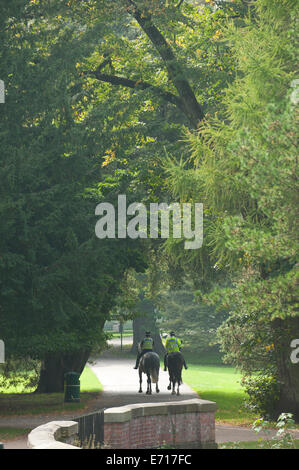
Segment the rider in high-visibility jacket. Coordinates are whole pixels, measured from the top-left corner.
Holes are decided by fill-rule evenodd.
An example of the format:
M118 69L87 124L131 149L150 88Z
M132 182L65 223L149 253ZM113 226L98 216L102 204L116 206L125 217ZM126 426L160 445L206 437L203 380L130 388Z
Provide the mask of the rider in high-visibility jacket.
M164 357L164 371L167 371L167 360L168 354L172 353L173 352L180 352L181 350L181 341L180 339L176 337L175 332L171 331L169 336L166 341L165 346L167 352ZM184 358L184 366L186 370L188 368Z
M141 351L139 352L137 357L136 362L134 369L138 369L140 359L146 352L153 351L154 343L154 342L149 331L147 331L143 340L141 341L140 346Z

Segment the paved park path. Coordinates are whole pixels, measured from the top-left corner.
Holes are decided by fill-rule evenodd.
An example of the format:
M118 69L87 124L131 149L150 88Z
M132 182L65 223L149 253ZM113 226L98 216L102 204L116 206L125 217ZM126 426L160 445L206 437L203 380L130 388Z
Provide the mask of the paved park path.
M168 373L160 369L159 384L160 393L156 393L154 385L152 395L146 395L146 378L143 374L143 393L138 393L139 385L139 378L138 371L133 369L135 363L134 359L128 359L124 357L114 356L107 351L97 358L95 358L88 364L100 381L103 386L104 390L100 397L89 406L88 413L98 409L107 408L126 405L126 404L184 400L199 397L190 387L185 384L181 385L180 389L181 395L173 395L167 390L168 380ZM68 421L81 414L68 412L57 415L34 415L3 417L0 416L0 427L9 427L32 428L50 421L67 419ZM226 442L245 441L251 441L256 440L260 437L250 429L244 427L216 424L216 443ZM27 440L25 436L14 440L5 442L4 444L6 449L26 449ZM123 338L123 344L129 344L131 338ZM119 340L111 341L112 346L119 345ZM85 415L86 411L80 413Z
M190 387L185 384L180 385L180 396L172 395L167 388L169 384L168 376L168 372L164 372L163 368L160 369L159 380L159 388L160 392L156 393L154 383L152 386L152 395L146 395L146 388L147 384L145 375L143 373L142 384L143 393L138 393L139 387L139 371L134 369L135 363L135 358L130 359L119 357L113 357L106 353L107 357L102 359L96 360L88 364L100 381L104 389L102 396L103 400L106 404L106 408L112 406L122 406L127 404L185 400L199 397ZM127 338L123 338L123 344L129 344L133 339ZM114 340L110 343L117 345L120 342Z

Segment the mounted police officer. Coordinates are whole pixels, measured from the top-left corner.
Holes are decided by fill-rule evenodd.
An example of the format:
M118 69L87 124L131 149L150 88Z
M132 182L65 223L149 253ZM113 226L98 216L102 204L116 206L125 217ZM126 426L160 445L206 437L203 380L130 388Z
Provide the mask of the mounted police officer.
M164 371L167 371L167 362L168 354L172 353L173 352L180 352L181 350L181 340L177 337L173 331L171 331L169 336L166 341L165 346L167 352L164 357ZM188 368L184 358L184 366L186 370Z
M154 343L154 342L149 331L148 330L145 334L145 336L141 342L140 345L140 352L139 352L136 360L136 364L134 368L134 369L138 369L139 363L141 358L144 354L148 352L153 351Z

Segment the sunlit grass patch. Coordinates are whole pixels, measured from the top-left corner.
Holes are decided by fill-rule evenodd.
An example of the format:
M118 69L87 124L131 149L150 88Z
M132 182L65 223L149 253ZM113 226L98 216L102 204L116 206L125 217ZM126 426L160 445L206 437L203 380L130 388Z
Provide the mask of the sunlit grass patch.
M4 442L10 440L18 438L27 436L30 433L31 429L29 428L23 428L5 427L0 427L0 441Z
M0 415L5 416L16 414L16 415L29 414L56 413L79 410L83 410L88 404L92 400L98 397L103 388L96 376L89 367L86 366L80 378L80 403L64 403L64 393L44 393L40 394L31 392L27 393L15 393L11 388L6 392L0 394Z
M183 381L198 393L199 397L206 400L215 401L217 404L217 410L215 416L217 422L228 422L231 424L238 424L247 425L252 423L258 416L245 408L244 401L246 395L240 384L241 376L233 367L223 366L189 364L189 369L183 371Z

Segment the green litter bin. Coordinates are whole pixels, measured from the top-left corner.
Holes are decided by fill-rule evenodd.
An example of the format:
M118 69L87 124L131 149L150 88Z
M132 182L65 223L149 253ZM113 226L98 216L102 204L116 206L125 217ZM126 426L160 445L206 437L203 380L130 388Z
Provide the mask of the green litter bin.
M64 401L67 402L80 402L80 374L76 372L69 372L65 374L65 394Z

